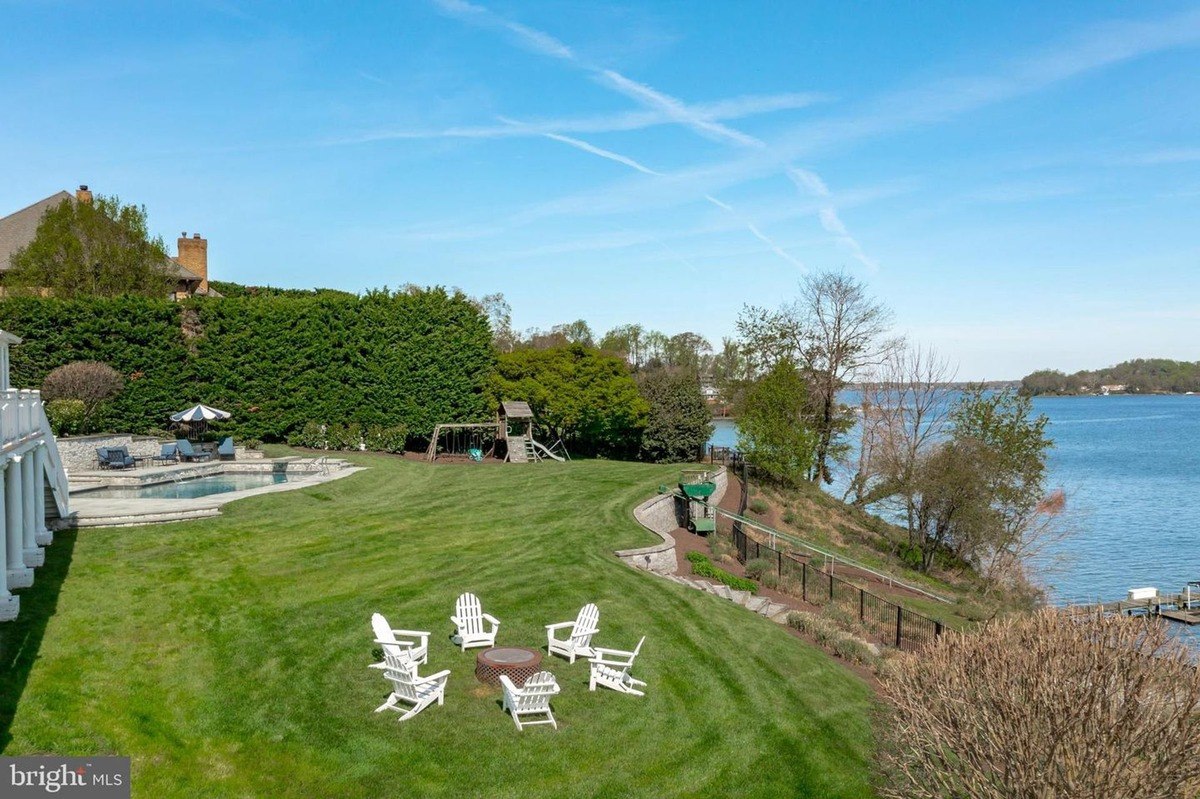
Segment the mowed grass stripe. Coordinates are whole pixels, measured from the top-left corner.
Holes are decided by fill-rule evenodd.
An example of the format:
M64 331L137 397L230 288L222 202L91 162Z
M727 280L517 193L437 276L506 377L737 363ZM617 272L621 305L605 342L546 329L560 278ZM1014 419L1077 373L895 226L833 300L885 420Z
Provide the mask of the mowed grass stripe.
M678 467L596 461L520 466L429 466L388 456L354 456L371 469L334 483L233 503L220 518L179 524L67 534L48 554L70 557L69 573L38 614L37 592L51 593L53 580L24 593L22 619L0 628L4 651L45 624L35 656L5 659L1 673L4 753L131 754L135 796L374 796L394 792L424 796L869 796L871 692L824 653L730 603L628 569L611 555L614 549L654 542L629 514L634 504L677 477ZM645 699L587 690L587 664L545 659L564 689L553 705L561 726L518 733L499 707L499 691L484 690L473 678L475 651L461 653L448 642L454 598L470 589L501 622L500 643L542 647L545 624L572 619L583 602L596 601L601 609L600 645L627 649L648 636L635 672L650 683ZM434 631L426 672L452 669L446 703L400 725L395 714L370 713L386 697L387 685L373 669L368 616L378 609L396 626Z

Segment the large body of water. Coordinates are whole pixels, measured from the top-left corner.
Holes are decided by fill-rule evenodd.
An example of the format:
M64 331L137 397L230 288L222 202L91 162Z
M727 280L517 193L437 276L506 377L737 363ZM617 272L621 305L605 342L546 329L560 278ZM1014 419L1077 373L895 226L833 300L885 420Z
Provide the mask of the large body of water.
M1063 520L1072 532L1044 560L1038 576L1056 601L1112 600L1122 598L1130 587L1155 586L1161 591L1178 591L1190 580L1200 580L1200 395L1192 396L1131 396L1036 398L1034 409L1050 418L1049 433L1056 444L1049 457L1049 488L1063 487L1068 493L1068 511ZM736 446L736 426L729 420L719 420L711 442L727 446Z

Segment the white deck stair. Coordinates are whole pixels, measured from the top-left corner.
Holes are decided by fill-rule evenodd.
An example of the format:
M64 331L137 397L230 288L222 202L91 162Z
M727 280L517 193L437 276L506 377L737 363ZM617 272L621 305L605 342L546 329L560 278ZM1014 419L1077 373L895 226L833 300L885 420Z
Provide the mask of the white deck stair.
M53 535L45 524L49 515L66 516L70 513L68 481L39 391L12 389L9 384L9 345L21 343L21 338L0 330L0 621L12 620L18 616L20 599L12 590L30 587L34 581L34 570L45 563L44 547L52 543Z

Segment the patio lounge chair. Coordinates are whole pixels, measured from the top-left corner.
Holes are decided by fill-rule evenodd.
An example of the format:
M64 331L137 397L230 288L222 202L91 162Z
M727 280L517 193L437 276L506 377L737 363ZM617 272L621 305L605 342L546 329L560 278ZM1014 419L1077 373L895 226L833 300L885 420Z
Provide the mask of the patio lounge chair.
M599 610L595 604L589 604L582 607L575 621L546 625L548 643L547 648L549 653L558 654L568 658L571 663L575 662L576 657L591 657L595 654L591 646L591 639L598 631ZM556 631L570 628L567 639L560 639L555 636Z
M220 442L217 451L218 455L221 460L231 460L235 459L235 451L234 442L232 437L227 437Z
M550 705L550 698L559 693L560 689L553 675L547 671L542 671L528 678L523 687L518 688L506 674L499 677L503 690L502 708L510 713L519 731L524 730L522 725L549 724L558 729ZM544 719L522 721L521 717L529 715L545 715Z
M380 663L371 664L371 668L386 669L389 662L397 662L408 663L414 671L419 664L427 663L429 632L423 631L392 629L383 614L373 613L371 620L372 627L375 637L374 642L382 647L385 658Z
M152 462L158 464L176 463L179 459L177 444L173 442L161 444L161 449L159 454L151 458Z
M639 696L646 695L637 686L646 687L646 682L632 678L630 671L645 639L644 635L632 652L595 647L595 655L590 659L591 667L589 690L594 691L598 685L621 692Z
M188 462L205 461L211 459L212 453L204 451L197 452L192 446L190 441L184 439L180 439L176 441L177 450L182 459Z
M454 644L461 646L462 651L470 647L486 646L493 647L500 622L495 617L483 612L478 598L470 593L466 593L457 598L455 613L451 618L457 629L451 639ZM485 629L485 621L490 623L490 629Z
M102 447L97 449L97 458L100 469L117 469L130 468L136 466L136 460L128 454L124 448L118 447Z
M403 713L398 721L404 721L415 715L435 701L440 705L444 703L444 694L450 671L446 670L424 677L418 676L415 666L410 669L407 661L401 662L387 656L385 662L384 677L392 683L393 689L384 704L376 708L375 713L388 709ZM411 705L411 709L397 705Z

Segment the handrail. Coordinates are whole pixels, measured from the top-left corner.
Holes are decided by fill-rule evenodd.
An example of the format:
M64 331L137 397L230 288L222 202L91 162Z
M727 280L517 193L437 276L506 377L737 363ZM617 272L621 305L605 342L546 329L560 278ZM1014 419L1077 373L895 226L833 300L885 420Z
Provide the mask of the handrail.
M60 516L68 512L69 488L66 474L52 429L39 390L9 389L0 392L0 452L8 452L31 445L44 445L46 449L46 470Z
M892 585L916 592L933 599L948 604L953 604L951 600L864 565L842 555L836 554L795 536L781 532L745 516L717 507L716 512L740 523L768 534L772 539L772 546L777 539L826 558L836 564L840 560L843 564L868 573Z
M44 403L39 403L40 422L43 432L43 440L47 449L47 470L51 481L56 504L60 515L65 516L69 510L69 482L56 441L46 412Z

